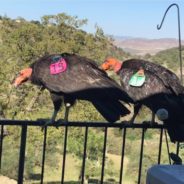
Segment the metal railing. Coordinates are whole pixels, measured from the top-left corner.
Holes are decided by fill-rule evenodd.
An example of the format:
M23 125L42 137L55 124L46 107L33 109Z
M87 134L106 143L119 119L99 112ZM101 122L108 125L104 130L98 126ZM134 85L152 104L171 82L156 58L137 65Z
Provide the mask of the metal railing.
M85 128L84 138L83 153L83 157L82 161L80 183L84 183L86 163L86 152L88 139L88 135L89 129L94 127L99 128L104 128L104 137L102 157L101 174L101 178L100 183L103 184L104 182L104 173L106 157L106 151L108 131L109 128L122 128L122 141L121 160L119 178L119 183L121 184L123 183L124 161L126 142L127 133L127 129L139 129L141 132L141 139L139 159L139 166L137 179L137 183L140 184L141 182L142 168L144 148L145 132L148 129L156 129L160 132L159 135L159 141L158 143L159 147L158 152L157 163L155 164L160 164L161 158L163 134L165 127L164 125L158 124L151 125L142 123L143 124L129 124L125 122L119 123L114 123L92 122L67 122L69 123L64 123L59 126L65 128L64 141L63 148L64 146L63 153L63 158L61 172L61 184L65 183L64 182L65 176L66 154L67 143L68 133L68 127L81 127ZM25 154L26 150L27 128L30 126L43 126L45 122L37 121L28 121L6 120L0 120L1 129L0 142L0 170L2 161L1 162L3 151L3 136L4 136L3 132L4 127L8 125L8 126L15 125L21 127L20 150L19 155L18 178L18 184L23 184L24 180L24 176ZM44 128L43 148L42 157L41 172L40 183L43 184L44 177L45 161L46 144L47 138L47 129L51 126L55 125L50 125Z

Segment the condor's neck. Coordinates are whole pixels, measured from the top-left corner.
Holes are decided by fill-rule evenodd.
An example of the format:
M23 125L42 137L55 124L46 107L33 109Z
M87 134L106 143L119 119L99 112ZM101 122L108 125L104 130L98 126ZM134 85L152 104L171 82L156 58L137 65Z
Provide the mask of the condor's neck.
M33 68L32 73L32 74L29 80L32 81L30 82L36 85L41 86L42 86L42 83L39 78L39 74L37 73L36 72L34 66L32 66L32 70Z
M120 62L116 62L116 65L115 63L113 70L114 68L114 72L118 74L121 69L122 65L122 63Z

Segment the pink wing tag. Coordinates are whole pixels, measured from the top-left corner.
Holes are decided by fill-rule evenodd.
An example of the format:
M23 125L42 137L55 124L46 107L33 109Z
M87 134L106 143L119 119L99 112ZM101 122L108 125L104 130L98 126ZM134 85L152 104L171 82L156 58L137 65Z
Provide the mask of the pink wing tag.
M50 74L53 75L58 74L63 72L67 69L67 65L66 61L62 58L60 60L55 63L51 64L50 67Z

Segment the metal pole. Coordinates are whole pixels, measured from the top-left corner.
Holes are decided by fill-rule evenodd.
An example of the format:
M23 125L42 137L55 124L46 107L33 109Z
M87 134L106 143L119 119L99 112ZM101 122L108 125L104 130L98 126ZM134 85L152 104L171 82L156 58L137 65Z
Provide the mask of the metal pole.
M25 157L26 144L27 132L27 125L22 125L21 140L19 159L19 163L18 178L18 184L23 184L24 167Z
M123 135L122 150L121 160L120 171L120 177L119 184L122 184L123 175L124 163L125 148L126 134L126 128L124 128Z
M100 184L103 184L104 183L103 179L104 181L104 177L105 165L105 157L106 153L107 139L107 127L105 127L104 138L103 154L102 163L101 177L101 181Z
M167 134L166 130L164 130L166 142L167 151L168 155L169 164L171 165L170 151L169 146L167 135Z
M180 68L180 81L182 86L183 84L183 71L182 66L183 68L182 63L182 55L181 42L181 38L180 23L180 14L179 5L175 3L174 3L170 5L165 12L162 20L160 25L157 25L157 28L158 30L161 29L162 26L165 19L167 13L171 7L176 6L177 10L177 13L178 17L177 15L178 25L178 36L179 46L178 50L179 48L179 52ZM176 154L179 155L179 142L177 143Z
M180 12L178 4L174 3L170 5L165 12L165 13L162 20L160 25L157 25L157 29L160 30L162 26L165 19L167 13L171 7L176 6L177 8L177 13L178 17L177 15L178 21L178 35L179 47L179 51L180 67L180 76L181 84L183 84L183 79L182 72L183 74L182 69L182 55L181 50L182 52L181 45L181 38L180 23Z
M140 154L139 167L138 178L138 182L136 183L140 184L141 182L142 167L143 154L144 144L145 129L143 127L142 131L141 144Z
M83 160L82 164L81 179L81 184L84 184L85 173L85 169L86 157L87 143L88 135L88 128L87 126L85 130L84 145Z
M3 145L4 131L4 125L1 125L1 129L0 142L0 172L1 172L2 158Z
M45 154L46 150L47 136L47 125L44 129L44 136L43 147L42 162L41 177L41 179L40 184L43 184L44 175L45 163Z
M162 144L163 133L163 129L161 129L160 132L160 136L159 147L158 160L158 164L160 164L161 160Z
M61 183L62 184L64 184L64 180L65 170L66 154L67 148L67 142L68 130L68 126L67 127L66 125L65 130L64 145L63 156L62 172Z

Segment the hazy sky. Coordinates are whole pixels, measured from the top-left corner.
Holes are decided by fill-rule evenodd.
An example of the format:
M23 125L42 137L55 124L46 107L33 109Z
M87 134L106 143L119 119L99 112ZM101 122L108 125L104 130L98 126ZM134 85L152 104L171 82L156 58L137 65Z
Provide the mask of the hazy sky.
M0 0L0 15L6 15L11 18L15 18L20 16L28 20L39 20L44 15L55 15L63 12L69 15L74 16L78 16L79 19L88 19L88 25L83 28L85 30L89 32L94 32L94 25L96 24L103 29L105 34L120 36L131 36L135 37L156 38L178 38L178 29L177 14L177 10L175 6L170 9L167 15L164 23L162 29L158 31L156 27L160 23L165 12L169 5L173 3L177 3L180 7L181 29L181 36L184 40L184 0L178 0L174 1L168 0Z

